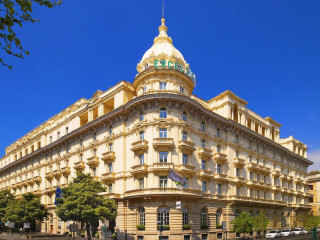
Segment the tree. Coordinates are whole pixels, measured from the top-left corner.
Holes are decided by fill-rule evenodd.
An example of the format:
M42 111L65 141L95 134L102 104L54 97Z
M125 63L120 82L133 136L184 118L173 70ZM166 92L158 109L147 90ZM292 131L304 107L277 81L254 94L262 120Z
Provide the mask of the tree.
M254 222L253 227L255 232L256 230L259 234L259 238L260 237L260 233L263 232L267 230L267 227L269 223L269 219L267 217L264 212L260 211L258 215L254 218Z
M249 233L253 231L254 218L251 216L249 212L243 211L245 212L241 212L241 214L236 218L232 221L233 227L233 231L241 234L242 232L244 235L244 239L246 233Z
M13 200L14 202L14 195L8 190L1 190L0 193L0 219L3 223L5 220L5 213L8 206ZM0 223L0 227L1 229L1 225Z
M319 174L320 174L320 171L318 170L313 170L315 171L310 171L308 174L308 176Z
M48 216L48 212L45 207L45 205L41 204L41 200L31 193L28 193L23 195L21 199L12 201L8 206L5 215L5 220L13 222L17 223L16 224L16 226L22 227L23 223L30 223L31 227L31 229L34 229L36 225L36 221L42 222L41 221Z
M62 198L56 199L57 203L57 215L64 221L78 221L86 225L87 234L89 240L91 240L90 226L98 220L98 219L103 220L105 219L114 220L116 213L116 206L114 201L98 194L107 190L100 182L96 181L88 174L78 173L77 176L71 184L68 187L62 188Z
M28 55L30 53L24 49L21 43L14 30L18 26L23 27L23 23L29 22L33 23L40 20L34 18L31 14L33 11L33 5L34 3L48 8L52 8L62 3L61 0L56 1L52 0L0 0L0 49L10 55L23 59L24 55ZM8 65L0 56L0 63L8 68L12 68L12 66Z
M310 231L314 229L314 228L318 228L318 227L320 224L320 216L315 216L312 214L308 214L305 219L304 225L306 228L306 230Z

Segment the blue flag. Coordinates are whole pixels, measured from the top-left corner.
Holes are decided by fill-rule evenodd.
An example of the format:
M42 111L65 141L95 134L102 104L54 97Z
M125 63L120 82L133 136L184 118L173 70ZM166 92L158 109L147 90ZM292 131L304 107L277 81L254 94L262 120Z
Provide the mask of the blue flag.
M58 187L57 186L56 192L55 199L63 197L62 196L62 190ZM55 200L54 204L57 205L58 205L57 201Z
M176 183L177 187L181 189L187 184L186 179L175 172L171 169L170 170L170 171L168 175L169 179L170 179Z

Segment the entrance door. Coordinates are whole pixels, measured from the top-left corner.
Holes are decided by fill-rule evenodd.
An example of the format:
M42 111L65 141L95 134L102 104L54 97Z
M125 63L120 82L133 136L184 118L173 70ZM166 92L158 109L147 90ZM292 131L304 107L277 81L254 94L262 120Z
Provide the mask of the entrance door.
M53 225L50 225L50 233L53 233Z

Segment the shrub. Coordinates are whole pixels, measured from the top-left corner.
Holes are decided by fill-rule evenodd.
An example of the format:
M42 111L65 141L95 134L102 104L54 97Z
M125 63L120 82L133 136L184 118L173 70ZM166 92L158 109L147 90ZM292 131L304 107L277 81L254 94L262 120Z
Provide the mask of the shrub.
M208 225L204 224L202 224L201 227L201 229L208 229Z
M145 230L145 225L137 225L137 230Z
M190 230L190 225L188 224L184 225L183 226L183 230Z
M159 231L161 227L162 229L163 230L170 230L170 225L158 225L158 229Z
M112 236L113 239L116 240L117 238L117 233L113 233Z
M221 224L217 224L216 227L218 229L222 229L222 225Z
M72 236L72 232L68 232L68 236Z
M95 235L96 238L100 238L100 233L98 231Z

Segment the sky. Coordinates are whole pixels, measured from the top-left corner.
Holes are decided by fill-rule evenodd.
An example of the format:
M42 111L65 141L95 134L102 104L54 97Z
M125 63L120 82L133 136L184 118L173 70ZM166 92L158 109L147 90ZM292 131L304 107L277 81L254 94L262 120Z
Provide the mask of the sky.
M320 15L320 0L233 0L223 1L165 0L165 15L168 34L173 40L174 46L181 52L193 71L197 76L197 85L194 90L194 94L203 99L208 100L228 89L249 103L247 107L263 117L270 116L282 124L280 137L285 138L291 135L306 144L309 149L307 157L315 162L309 170L320 169ZM98 89L106 90L122 80L132 83L137 72L135 68L145 52L152 46L154 37L158 35L158 27L161 23L162 0L119 0L69 1L65 0L63 5L51 9L35 6L33 16L41 21L33 24L26 23L23 28L17 27L16 32L23 45L30 53L24 60L12 58L0 52L1 56L13 66L13 70L0 66L1 111L0 124L0 155L3 155L6 147L45 121L81 98L90 98Z

